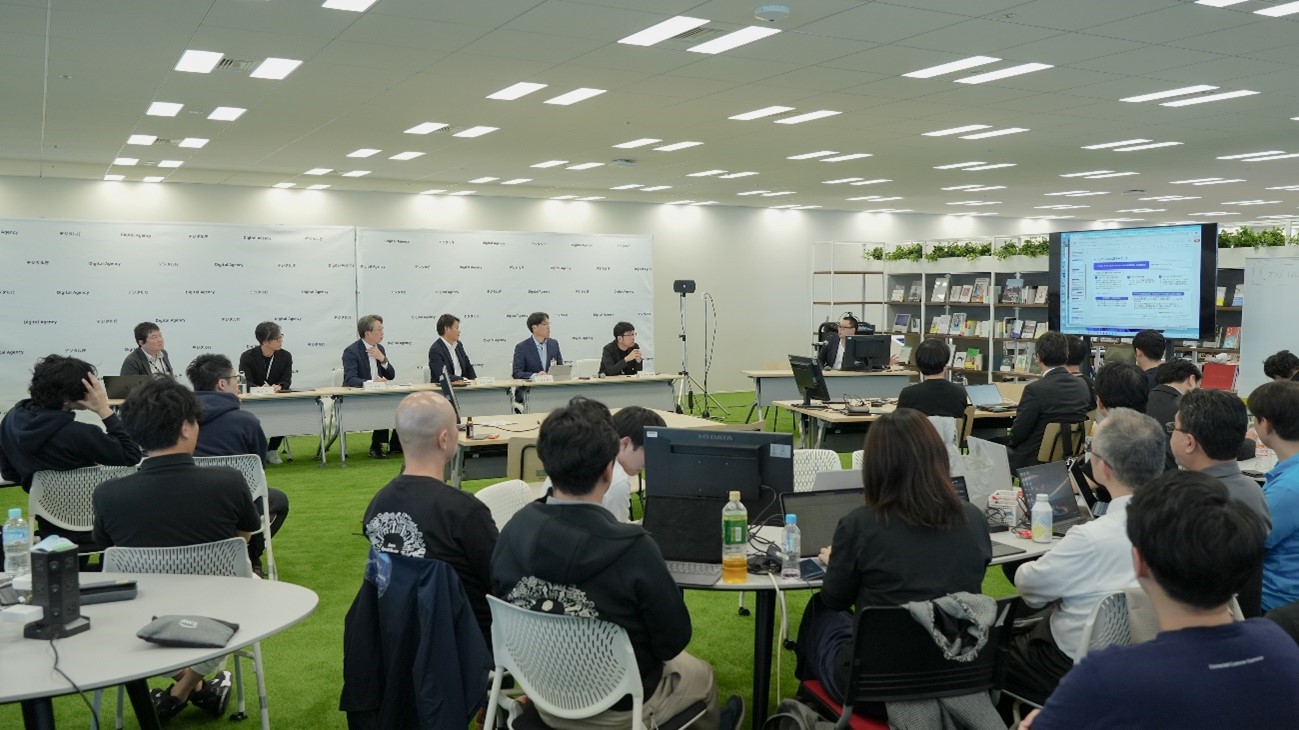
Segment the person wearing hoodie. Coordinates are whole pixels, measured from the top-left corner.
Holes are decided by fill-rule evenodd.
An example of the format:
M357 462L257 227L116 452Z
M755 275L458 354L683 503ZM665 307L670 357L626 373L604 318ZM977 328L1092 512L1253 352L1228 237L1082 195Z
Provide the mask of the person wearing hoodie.
M714 674L711 665L684 652L692 633L690 614L654 540L639 525L620 523L601 503L609 487L620 444L608 409L600 403L579 397L549 414L541 426L536 447L554 486L553 494L517 512L501 531L491 561L492 592L514 605L533 610L596 618L616 624L627 630L642 678L645 726L653 727L702 699L708 707L701 727L718 727L720 720ZM607 711L580 721L564 720L542 712L543 721L554 728L629 727L631 703L626 697Z
M29 389L30 398L19 401L0 421L0 473L5 479L19 483L25 491L30 491L34 474L43 470L68 470L96 465L129 466L141 462L142 451L128 435L119 418L109 406L107 394L92 365L80 359L51 354L36 363ZM81 545L92 545L91 533L62 530L38 519L37 526L39 535L60 534Z
M203 354L193 360L185 370L202 408L199 424L200 428L194 455L198 457L255 454L266 464L268 443L258 418L253 414L242 410L238 393L238 377L229 358L220 354ZM283 525L289 511L288 499L283 491L267 487L267 497L270 513L270 528L272 538ZM265 549L265 539L258 533L249 541L249 556L255 571L261 572L261 556ZM262 509L261 501L254 501L258 511Z

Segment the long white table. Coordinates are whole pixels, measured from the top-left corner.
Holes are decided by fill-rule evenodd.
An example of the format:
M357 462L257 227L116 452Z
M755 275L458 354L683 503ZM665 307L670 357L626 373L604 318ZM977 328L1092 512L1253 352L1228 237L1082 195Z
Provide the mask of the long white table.
M269 436L319 435L321 465L325 465L326 455L327 433L323 392L311 390L269 394L244 394L240 396L242 409L257 416L265 433Z
M897 397L901 390L920 376L917 372L908 370L891 370L867 372L833 371L824 371L829 394L833 400L839 400L846 396L852 398L880 398ZM791 369L742 370L742 374L753 381L756 395L745 422L752 420L754 411L760 409L764 411L778 401L802 400L802 395L798 392Z
M660 374L648 376L618 376L537 383L521 381L525 411L532 413L547 413L566 405L571 398L579 395L601 402L611 409L632 406L639 406L664 411L675 410L674 382L681 376L672 374Z

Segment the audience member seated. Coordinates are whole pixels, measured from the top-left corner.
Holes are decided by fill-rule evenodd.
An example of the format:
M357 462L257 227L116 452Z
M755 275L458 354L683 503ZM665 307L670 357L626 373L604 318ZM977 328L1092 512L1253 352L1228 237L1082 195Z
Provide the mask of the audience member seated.
M1095 384L1098 413L1102 416L1117 408L1125 408L1145 414L1148 405L1150 392L1145 374L1138 366L1128 363L1108 363L1098 371Z
M555 488L552 495L519 511L502 530L491 562L493 592L514 605L533 610L602 619L627 629L644 685L644 723L651 728L702 699L708 706L700 727L719 727L717 689L711 665L684 652L692 633L690 614L653 540L638 524L620 524L601 504L610 483L619 446L608 408L597 402L578 397L549 414L541 426L536 447ZM543 719L553 728L630 726L631 701L626 698L602 714L580 721L565 721L542 712Z
M819 679L833 699L842 702L851 655L852 608L901 605L908 602L930 600L955 592L979 593L991 555L991 544L983 510L961 500L953 488L947 452L939 434L922 413L902 407L873 423L865 438L862 474L866 503L844 516L836 528L832 546L822 546L821 559L827 566L820 594L809 603L799 631L797 676L801 679Z
M631 479L643 472L645 459L644 449L645 427L652 426L662 427L666 425L661 415L652 410L637 406L621 408L613 417L614 428L619 438L619 450L614 463L611 484L602 502L603 506L621 522L631 522L630 507ZM553 484L548 476L542 488L542 494L550 494Z
M1102 728L1294 728L1299 720L1299 649L1276 624L1261 618L1235 622L1228 605L1252 567L1262 560L1264 530L1256 514L1231 497L1218 480L1191 472L1169 472L1141 488L1128 507L1126 531L1133 548L1131 557L1138 582L1149 597L1162 632L1149 642L1101 649L1089 655L1066 675L1041 710L1031 714L1020 727L1035 730Z
M342 353L343 376L343 386L362 388L367 381L389 381L395 378L395 369L387 357L385 348L381 344L384 337L383 317L371 314L363 316L357 320L358 340L346 348ZM399 453L401 448L396 431L391 434L387 428L372 431L369 453L372 459L388 459L388 452L384 452L384 446L388 445L391 453Z
M120 371L120 375L161 376L175 377L167 352L164 348L164 338L158 325L152 322L142 322L134 327L134 337L138 347L129 353L124 360Z
M1156 386L1150 391L1145 412L1157 421L1165 424L1173 420L1173 416L1178 409L1178 402L1184 395L1198 388L1202 375L1200 370L1191 360L1175 359L1164 363L1156 369Z
M30 491L34 474L42 470L67 470L97 465L128 466L140 462L142 452L125 430L120 419L108 405L108 397L91 364L78 359L52 354L36 362L29 388L30 398L18 402L0 420L0 475ZM90 550L94 550L90 533L62 530L38 518L37 529L41 537L59 533Z
M531 380L536 374L547 374L552 365L564 363L558 342L550 338L551 326L549 315L544 312L534 312L526 318L526 324L532 336L516 344L512 360L512 378L519 380Z
M250 348L241 354L237 369L244 374L246 381L250 387L271 387L275 393L291 390L293 370L292 354L283 348L284 334L280 325L270 320L257 324L254 334L259 346ZM271 464L282 463L278 453L284 436L272 436L268 443L267 462Z
M1107 511L1099 518L1073 527L1047 554L1018 566L1013 580L1026 606L1038 608L1060 601L1048 618L1036 623L1013 638L1008 661L1005 690L1040 705L1078 658L1083 628L1093 608L1104 595L1135 585L1130 544L1126 532L1126 514L1129 501L1145 485L1163 472L1167 436L1163 427L1152 419L1133 410L1122 408L1111 411L1095 428L1091 446L1092 465L1098 480L1107 485L1112 500Z
M1282 350L1266 358L1263 363L1265 376L1273 380L1292 380L1299 374L1299 356L1294 355L1288 350Z
M905 387L898 396L897 407L915 409L928 416L942 416L963 419L968 401L968 397L964 388L945 379L945 371L951 356L950 348L940 339L926 339L916 347L914 355L916 366L922 376L920 382Z
M450 314L443 314L437 320L436 327L439 337L431 345L428 352L428 361L430 382L440 382L444 369L453 384L459 385L478 377L472 363L469 359L460 338L460 319Z
M404 470L375 494L365 512L362 522L364 532L374 549L408 556L440 560L452 566L460 578L479 625L490 645L490 614L486 597L490 590L491 560L498 533L489 508L470 493L449 487L442 480L448 462L455 453L458 440L455 410L441 394L421 392L411 394L402 400L397 409L396 423L405 440Z
M242 474L231 468L197 466L192 458L199 438L201 407L195 394L171 378L158 378L135 388L119 409L126 429L147 454L137 473L101 484L93 494L95 540L104 547L173 547L207 543L239 536L247 540L262 524ZM216 717L224 715L231 685L229 672L222 671L208 679L203 678L223 665L223 657L180 670L171 688L151 690L154 706L160 720L166 723L190 703Z
M1080 378L1087 383L1091 398L1091 408L1095 408L1095 390L1094 381L1088 359L1091 354L1083 338L1076 335L1066 335L1068 351L1065 364L1065 368L1073 375Z
M1249 396L1246 404L1256 420L1255 428L1260 441L1276 453L1277 463L1267 474L1263 490L1271 519L1271 530L1266 540L1263 576L1262 607L1266 612L1299 599L1299 467L1299 415L1299 381L1277 380L1258 387Z
M837 336L825 341L817 352L817 360L823 369L842 369L843 365L842 361L846 347L846 337L856 334L859 322L852 314L845 314L838 323Z
M267 457L267 440L258 418L251 413L241 410L241 402L237 393L238 377L227 357L219 354L204 354L196 358L187 368L186 374L202 407L202 413L199 420L200 430L194 456L223 456L251 454L265 462ZM269 521L272 538L281 529L289 511L288 497L283 491L267 487L267 499L270 512ZM249 557L255 572L262 574L261 557L265 551L265 538L258 533L251 538L249 546ZM258 500L254 503L260 514L262 506Z
M1135 335L1132 342L1135 353L1136 364L1146 375L1148 389L1153 389L1156 384L1156 370L1163 360L1167 346L1167 341L1161 333L1155 330L1142 330Z
M602 351L600 371L604 376L633 375L642 371L644 365L642 353L636 341L635 327L627 322L618 322L613 329L614 340L606 345Z
M1084 382L1071 374L1064 366L1068 350L1067 340L1063 334L1051 330L1037 340L1036 358L1043 371L1042 377L1026 386L1021 396L1009 439L1011 467L1015 469L1038 464L1038 454L1047 424L1055 422L1081 423L1086 421L1088 412L1091 408L1090 391Z

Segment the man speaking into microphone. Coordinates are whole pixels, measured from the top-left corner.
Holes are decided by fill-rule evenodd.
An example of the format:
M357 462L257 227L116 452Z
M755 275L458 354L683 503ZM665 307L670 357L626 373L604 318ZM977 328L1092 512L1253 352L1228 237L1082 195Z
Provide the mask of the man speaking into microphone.
M643 357L639 347L636 342L636 333L634 328L629 322L618 322L613 329L614 340L603 348L601 360L601 373L606 376L635 375L643 369Z

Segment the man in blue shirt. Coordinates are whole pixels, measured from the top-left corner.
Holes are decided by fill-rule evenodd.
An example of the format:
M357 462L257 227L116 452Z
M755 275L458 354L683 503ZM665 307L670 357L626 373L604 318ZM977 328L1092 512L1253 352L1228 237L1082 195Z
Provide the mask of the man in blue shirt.
M1233 594L1245 584L1261 558L1266 531L1259 515L1229 493L1217 479L1201 472L1169 471L1143 487L1129 502L1126 530L1133 546L1134 571L1156 614L1161 632L1151 641L1141 644L1111 647L1087 654L1064 678L1040 711L1030 714L1019 727L1029 730L1093 728L1189 728L1193 727L1288 728L1299 727L1299 648L1276 624L1261 618L1235 622L1228 606Z
M512 377L519 380L530 380L537 374L547 374L551 365L564 364L558 343L550 338L551 327L549 316L546 312L534 312L528 316L526 323L531 336L516 345L513 355L512 370Z
M1299 599L1299 457L1299 382L1283 380L1266 383L1254 390L1246 403L1256 420L1256 429L1259 440L1277 454L1277 464L1267 474L1263 489L1272 521L1271 531L1266 540L1263 573L1262 608L1266 611Z

